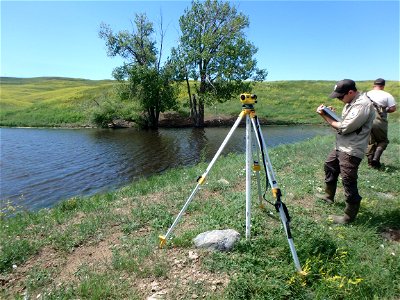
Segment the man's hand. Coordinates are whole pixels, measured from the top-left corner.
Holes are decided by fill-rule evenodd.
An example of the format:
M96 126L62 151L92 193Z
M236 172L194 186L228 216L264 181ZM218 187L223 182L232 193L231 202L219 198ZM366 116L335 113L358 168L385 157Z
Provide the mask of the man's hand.
M316 112L322 116L323 114L324 116L324 111L322 110L326 107L324 106L326 105L322 104L317 108Z
M317 108L316 112L321 115L324 120L335 129L338 129L340 124L339 122L335 121L329 117L328 116L323 110L326 106L323 104L322 104ZM332 111L332 108L331 107L327 107L330 108Z
M336 112L336 109L332 106L328 106L328 107L331 111Z

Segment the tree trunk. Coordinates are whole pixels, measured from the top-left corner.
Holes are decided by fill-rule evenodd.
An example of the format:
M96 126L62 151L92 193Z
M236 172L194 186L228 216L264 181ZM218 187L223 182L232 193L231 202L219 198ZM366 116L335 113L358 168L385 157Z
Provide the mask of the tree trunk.
M186 76L187 92L188 90L189 100L190 112L190 116L195 127L204 127L204 102L201 91L203 90L203 94L204 94L205 88L205 83L201 82L200 89L200 96L198 96L197 98L195 94L191 94L191 91L188 78Z
M194 125L196 125L198 117L197 99L195 94L193 94L191 98L191 118L193 122Z
M201 78L198 103L197 108L198 108L197 113L198 111L197 116L195 124L195 127L204 127L204 98L206 91L206 76L202 74Z
M199 99L198 108L198 115L196 125L196 127L204 127L204 103L202 99L202 98Z
M193 104L192 100L193 101L191 97L192 97L190 85L188 76L186 74L186 78L185 78L187 86L187 90L189 99L190 113L190 117L193 118L194 112L194 108ZM194 97L195 97L194 93L193 96Z
M157 129L158 127L159 111L154 107L152 107L148 109L148 122L147 126L152 129Z
M188 92L189 101L190 113L190 117L192 120L193 124L197 123L196 122L197 114L197 102L195 94L192 95L189 81L189 79L186 75L187 92Z

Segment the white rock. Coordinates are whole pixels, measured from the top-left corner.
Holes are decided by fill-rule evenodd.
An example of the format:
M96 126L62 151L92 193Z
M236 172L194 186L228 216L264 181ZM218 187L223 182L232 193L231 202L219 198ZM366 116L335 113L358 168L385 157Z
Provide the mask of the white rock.
M233 247L235 243L239 240L240 234L236 231L232 229L228 229L226 230L215 230L202 233L197 236L193 241L197 248L204 248L222 251L230 251Z

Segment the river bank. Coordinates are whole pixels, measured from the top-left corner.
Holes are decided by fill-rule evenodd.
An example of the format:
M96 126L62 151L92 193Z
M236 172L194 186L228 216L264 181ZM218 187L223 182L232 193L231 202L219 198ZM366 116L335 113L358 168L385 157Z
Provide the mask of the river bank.
M390 144L382 160L384 166L379 170L369 169L365 161L361 164L359 186L363 199L359 216L350 226L333 226L327 219L328 214L342 214L344 206L343 189L339 187L336 204L330 206L316 200L313 195L323 188L323 161L333 144L333 136L318 137L306 142L274 148L269 153L283 197L292 218L291 227L301 266L309 274L304 277L296 273L281 224L273 206L267 205L265 212L259 208L254 194L251 239L247 242L244 237L245 204L244 155L230 154L219 159L175 230L172 239L163 250L158 248L158 236L166 232L196 183L196 179L207 167L206 161L195 166L169 170L163 174L141 180L116 191L85 198L73 198L50 210L43 210L36 213L24 213L11 218L0 218L0 236L1 298L12 299L20 297L56 299L145 299L151 295L167 299L270 299L274 298L309 299L327 298L332 299L397 299L399 292L400 269L399 227L400 205L400 157L392 154L400 152L399 123L390 125ZM231 253L209 252L193 248L192 239L198 234L208 230L232 228L241 232L242 239ZM267 199L271 199L271 190L266 190ZM253 181L253 192L257 187Z

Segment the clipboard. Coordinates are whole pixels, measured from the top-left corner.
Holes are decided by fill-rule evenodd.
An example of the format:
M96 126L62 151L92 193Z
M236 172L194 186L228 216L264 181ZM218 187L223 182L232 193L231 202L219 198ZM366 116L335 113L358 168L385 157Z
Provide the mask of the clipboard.
M325 107L322 109L325 114L329 117L335 121L340 122L343 120L338 116L330 109L327 107Z

